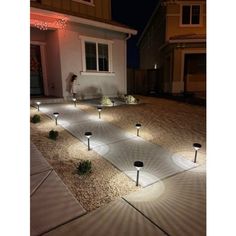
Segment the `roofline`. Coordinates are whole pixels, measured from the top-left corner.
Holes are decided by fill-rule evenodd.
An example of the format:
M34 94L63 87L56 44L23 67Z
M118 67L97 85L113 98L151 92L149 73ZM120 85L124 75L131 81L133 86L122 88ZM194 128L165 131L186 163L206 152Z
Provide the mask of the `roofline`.
M159 1L156 7L148 21L143 31L142 32L141 37L140 35L139 39L137 43L137 47L139 45L141 41L144 36L144 35L146 32L154 17L157 11L161 4L161 0L159 0Z
M137 30L132 29L114 25L107 23L102 22L84 18L82 17L73 16L56 12L58 17L64 17L66 16L68 20L69 21L82 24L96 27L113 31L117 32L130 34L135 35L137 34ZM55 18L55 12L38 8L32 7L30 7L30 11L31 13L40 14L45 14L45 15L50 17L50 16Z

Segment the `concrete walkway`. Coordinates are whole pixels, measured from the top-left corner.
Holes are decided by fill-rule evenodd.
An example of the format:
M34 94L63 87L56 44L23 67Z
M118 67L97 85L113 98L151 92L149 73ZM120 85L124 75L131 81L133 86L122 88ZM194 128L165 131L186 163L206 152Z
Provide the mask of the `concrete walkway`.
M81 206L61 180L56 173L43 157L42 155L32 143L30 152L31 151L30 155L31 159L30 194L31 192L30 203L30 211L31 236L41 235L63 224L79 217L86 213L82 206Z
M140 186L145 187L165 178L197 166L198 165L179 156L174 155L167 151L157 144L153 144L138 137L128 133L108 123L103 121L97 117L91 116L71 104L42 104L39 109L53 119L53 112L59 112L58 123L76 137L87 146L87 140L84 134L87 130L93 133L90 144L92 149L109 161L133 180L136 181L136 170L133 165L134 161L139 160L144 162L144 167L140 173Z

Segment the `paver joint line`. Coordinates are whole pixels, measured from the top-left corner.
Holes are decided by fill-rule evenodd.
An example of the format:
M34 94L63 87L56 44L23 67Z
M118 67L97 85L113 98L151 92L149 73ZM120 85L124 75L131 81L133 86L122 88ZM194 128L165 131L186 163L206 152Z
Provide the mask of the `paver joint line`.
M50 167L50 168L42 171L36 172L32 174L29 175L32 176L42 173L47 172L52 170L54 169Z
M153 221L142 212L137 208L129 202L129 201L122 197L122 199L132 207L144 217L159 229L166 235L168 236L172 236L168 233Z
M54 227L53 227L50 229L44 232L43 232L39 235L37 236L42 236L58 228L71 222L87 214L87 212L83 213L83 214L73 218L58 225Z
M51 169L45 177L41 180L39 184L35 187L30 195L30 198L37 190L45 181L53 171L53 169Z

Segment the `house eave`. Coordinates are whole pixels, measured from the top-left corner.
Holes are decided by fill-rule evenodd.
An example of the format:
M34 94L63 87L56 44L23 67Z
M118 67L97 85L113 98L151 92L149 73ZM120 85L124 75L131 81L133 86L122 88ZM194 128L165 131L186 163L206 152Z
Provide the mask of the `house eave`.
M64 18L66 17L69 22L79 23L80 24L92 26L103 29L114 31L116 32L130 34L135 35L137 34L137 30L132 29L114 25L106 23L93 20L75 16L72 16L67 14L63 14L56 12L56 16L55 17L55 12L47 10L37 8L33 7L30 7L30 11L31 13L49 17L56 18Z

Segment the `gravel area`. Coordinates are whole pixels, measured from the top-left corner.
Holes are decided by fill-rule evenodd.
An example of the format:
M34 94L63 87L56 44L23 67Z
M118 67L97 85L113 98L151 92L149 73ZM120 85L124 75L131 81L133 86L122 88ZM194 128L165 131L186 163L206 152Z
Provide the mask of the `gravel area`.
M33 142L42 154L53 167L60 177L80 203L88 212L104 205L120 197L140 189L140 187L136 187L134 182L107 161L92 150L88 152L86 146L61 127L58 125L56 129L59 133L58 139L55 141L48 138L48 133L51 129L55 128L54 121L49 118L45 115L37 112L37 109L31 107L31 116L38 114L41 116L41 122L36 124L31 123L31 142ZM76 166L80 160L90 160L92 163L92 172L86 175L79 175L75 173Z
M140 130L140 136L146 140L159 145L173 153L181 155L185 158L190 160L194 160L194 154L193 143L199 143L203 146L198 152L197 163L202 164L206 163L206 108L201 106L193 105L188 104L165 99L150 97L136 96L134 97L139 98L140 103L136 105L124 105L112 107L104 107L102 111L102 119L106 120L128 132L136 134L135 124L139 122L142 126ZM97 114L97 108L84 103L79 104L79 108L94 115Z

